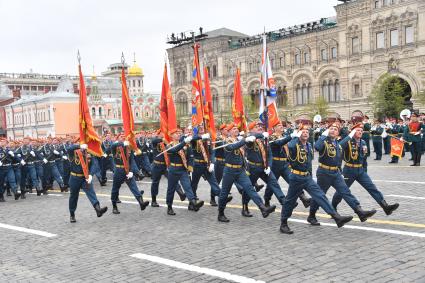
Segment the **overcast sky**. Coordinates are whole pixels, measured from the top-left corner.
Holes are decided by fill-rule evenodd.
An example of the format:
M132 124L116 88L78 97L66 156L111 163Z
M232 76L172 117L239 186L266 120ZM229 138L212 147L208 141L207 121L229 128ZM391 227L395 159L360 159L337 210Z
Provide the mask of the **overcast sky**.
M131 63L135 51L137 63L143 68L145 76L145 90L150 91L157 91L161 89L162 72L165 50L169 46L165 43L167 35L189 30L197 30L201 26L207 31L223 27L251 35L261 33L264 25L268 31L336 15L334 7L338 2L334 0L265 0L261 1L247 0L180 0L159 0L153 1L131 0L9 0L0 0L0 23L1 28L0 51L0 72L28 72L31 68L35 73L77 75L76 52L81 49L83 73L90 76L94 67L97 74L105 70L110 63L120 62L121 52L124 52L127 62Z

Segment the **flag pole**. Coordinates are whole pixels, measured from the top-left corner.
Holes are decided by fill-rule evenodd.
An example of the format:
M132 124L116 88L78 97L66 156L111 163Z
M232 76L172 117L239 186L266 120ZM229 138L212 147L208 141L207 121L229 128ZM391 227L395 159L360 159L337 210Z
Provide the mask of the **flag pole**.
M264 110L265 132L268 132L268 115L267 94L267 62L267 55L266 40L265 29L264 27L263 40L263 67L262 74L263 78L262 93L263 97L261 98L264 99ZM265 155L266 161L265 159L265 164L268 165L268 147L269 141L267 136L265 139L265 146L266 150Z

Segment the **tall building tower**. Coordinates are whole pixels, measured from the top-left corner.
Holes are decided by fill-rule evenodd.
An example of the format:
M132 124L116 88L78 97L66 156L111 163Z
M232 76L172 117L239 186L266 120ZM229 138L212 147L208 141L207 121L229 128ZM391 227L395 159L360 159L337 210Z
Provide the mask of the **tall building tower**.
M142 96L144 92L143 85L143 77L144 77L142 68L139 67L136 62L135 55L134 53L134 59L133 64L128 70L128 87L130 96L134 97L138 97Z

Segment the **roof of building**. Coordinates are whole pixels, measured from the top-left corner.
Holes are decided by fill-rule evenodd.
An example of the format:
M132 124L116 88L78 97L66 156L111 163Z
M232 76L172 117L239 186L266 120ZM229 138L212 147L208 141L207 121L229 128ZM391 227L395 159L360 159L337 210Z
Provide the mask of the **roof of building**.
M232 30L224 27L219 29L218 29L206 32L206 33L208 36L208 38L219 37L219 36L238 37L248 37L248 35Z
M138 76L143 76L143 72L142 68L139 67L135 61L134 60L134 64L128 69L128 76L131 77L135 76L140 77Z
M30 95L24 96L20 99L8 105L13 106L15 106L23 104L29 102L35 102L40 101L51 98L73 98L78 100L79 96L73 93L60 91L56 91L52 92L49 92L45 94L41 95Z

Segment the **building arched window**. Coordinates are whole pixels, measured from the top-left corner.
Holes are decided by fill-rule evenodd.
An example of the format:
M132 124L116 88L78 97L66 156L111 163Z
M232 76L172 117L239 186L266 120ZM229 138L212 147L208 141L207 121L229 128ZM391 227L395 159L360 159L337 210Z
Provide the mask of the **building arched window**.
M287 91L286 86L279 86L277 89L277 97L276 104L277 102L277 107L280 107L287 106Z
M302 105L302 90L300 85L298 84L297 83L296 90L296 104L298 105Z
M212 78L215 78L217 77L217 66L215 65L213 65L213 72L212 70L213 74L212 76L214 77Z
M186 116L188 113L188 102L187 95L184 93L180 93L177 98L177 112L179 116Z
M98 112L100 117L102 117L102 113L103 111L102 107L99 107Z
M212 93L212 100L213 112L216 113L219 111L219 97L217 91L213 90Z
M340 101L341 99L340 90L340 86L338 78L336 81L335 79L335 101Z
M182 74L182 83L186 83L187 80L186 75L186 71L183 71Z
M327 101L329 101L329 90L327 81L323 81L322 84L322 97Z
M302 87L302 104L308 104L309 102L309 85L303 84Z
M92 109L92 116L94 117L96 115L96 111L95 107L92 107L91 111Z
M180 72L177 72L176 79L176 84L180 84Z

